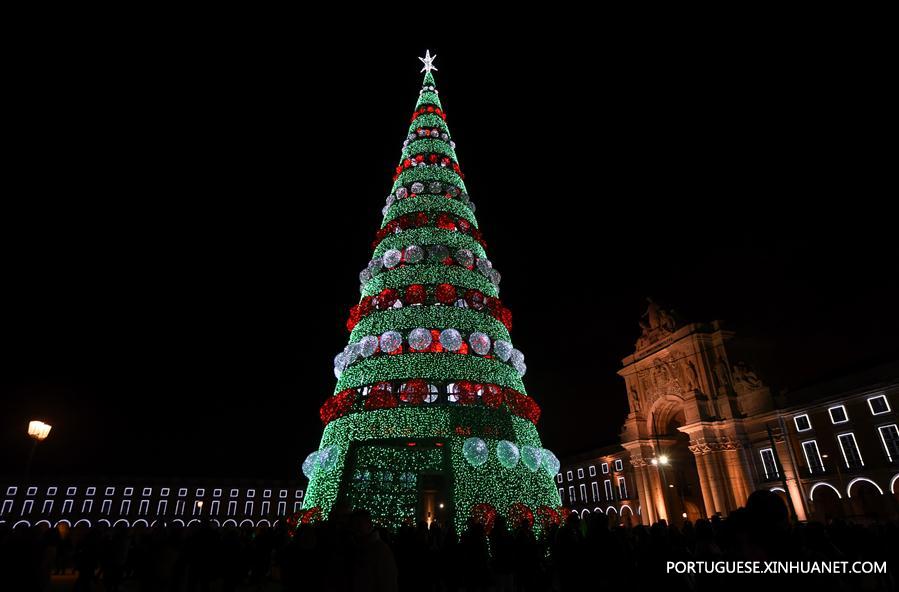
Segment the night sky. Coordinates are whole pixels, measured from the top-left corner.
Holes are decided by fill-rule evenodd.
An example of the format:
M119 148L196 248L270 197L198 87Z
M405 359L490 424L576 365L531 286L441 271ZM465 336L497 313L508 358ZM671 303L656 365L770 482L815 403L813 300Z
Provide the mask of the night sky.
M358 272L365 266L420 84L421 39L407 46L357 45L345 40L326 46L242 44L231 51L205 45L133 47L95 43L36 49L18 57L5 85L11 123L2 222L2 324L0 328L0 474L20 476L27 454L26 422L40 416L55 427L35 459L35 474L296 478L300 461L320 440L319 406L333 391L332 357L346 344L345 316L358 299ZM687 320L724 319L750 346L761 375L777 389L787 389L898 357L899 295L893 157L881 144L893 137L891 84L876 63L836 42L828 49L758 40L738 48L698 44L639 50L640 44L573 47L561 43L434 44L439 89L491 259L503 274L502 299L515 315L512 340L527 356L526 386L544 409L539 430L559 456L616 441L627 407L619 360L632 352L646 295L673 307Z

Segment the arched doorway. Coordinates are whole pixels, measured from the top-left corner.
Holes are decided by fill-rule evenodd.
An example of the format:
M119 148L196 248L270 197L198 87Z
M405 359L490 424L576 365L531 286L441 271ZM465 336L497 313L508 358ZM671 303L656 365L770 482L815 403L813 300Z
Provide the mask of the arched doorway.
M882 489L872 480L862 477L851 480L847 486L847 499L849 507L849 517L855 521L864 522L874 522L886 517L888 511Z
M842 496L838 489L829 483L825 482L817 482L809 489L809 499L811 503L811 517L816 520L826 522L838 518L843 518L845 514L842 501Z
M660 486L662 490L660 496L664 501L669 521L673 524L682 524L688 520L693 522L704 517L704 505L695 455L689 448L689 435L677 429L685 425L685 415L681 399L670 397L667 399L658 401L651 411L649 418L651 433L654 434L656 453L654 463L659 473Z

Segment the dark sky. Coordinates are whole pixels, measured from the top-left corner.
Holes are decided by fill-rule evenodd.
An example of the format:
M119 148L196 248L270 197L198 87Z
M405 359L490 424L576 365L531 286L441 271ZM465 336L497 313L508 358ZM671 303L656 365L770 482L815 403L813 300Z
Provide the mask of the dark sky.
M0 329L0 474L20 475L29 443L23 432L27 419L40 416L55 426L36 458L35 473L295 477L299 461L319 443L318 407L333 389L332 357L346 344L345 315L358 298L358 272L365 264L418 91L425 41L390 48L353 42L352 37L324 45L242 43L229 51L199 42L190 45L81 42L20 52L5 84L10 124L2 221L2 325ZM492 260L503 275L502 298L515 314L514 341L527 355L526 385L545 411L540 428L548 447L563 455L616 440L627 399L616 371L633 346L646 295L673 306L688 320L724 319L751 345L766 380L785 389L896 356L899 331L894 161L895 96L872 47L836 40L828 46L759 38L736 47L698 43L570 45L563 43L434 43L439 89Z

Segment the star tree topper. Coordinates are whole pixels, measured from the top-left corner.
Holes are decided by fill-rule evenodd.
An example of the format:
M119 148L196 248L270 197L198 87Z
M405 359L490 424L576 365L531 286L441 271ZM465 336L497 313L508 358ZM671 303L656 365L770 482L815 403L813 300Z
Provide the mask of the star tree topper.
M438 69L433 65L433 61L436 59L437 55L431 56L429 50L426 50L426 54L425 57L420 57L418 58L424 65L421 72L426 72L437 71Z

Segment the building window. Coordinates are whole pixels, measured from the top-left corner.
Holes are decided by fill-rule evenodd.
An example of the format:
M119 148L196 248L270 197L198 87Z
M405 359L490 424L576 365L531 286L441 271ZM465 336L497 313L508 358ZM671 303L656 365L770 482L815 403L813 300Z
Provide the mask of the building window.
M187 488L179 488L178 492L178 496L181 497L186 497L187 495Z
M760 454L764 473L766 479L771 479L779 477L779 472L772 448L767 448L760 450Z
M264 489L266 490L263 490L263 497L266 498L271 498L272 494L272 490L268 489Z
M256 494L254 489L248 489L246 495L249 498L255 497Z
M0 508L0 516L4 516L12 512L13 500L8 499L3 501L2 508Z
M35 496L37 492L37 487L28 487L26 490L26 495L29 496Z
M47 488L47 493L45 493L49 496L53 496L57 494L58 487L52 486Z
M264 501L262 502L261 511L261 515L264 516L268 515L270 512L270 502L268 501Z
M221 497L222 493L222 489L214 489L213 492L213 497L217 498Z
M587 503L586 494L586 485L582 483L579 486L580 498L583 503Z
M557 483L561 484L563 480L562 474L560 473L559 472L556 476Z
M201 498L205 496L205 489L203 488L198 488L196 491L195 495L196 497Z
M229 501L228 504L227 514L228 516L232 516L236 515L237 508L237 504L236 501Z
M77 488L75 487L69 487L68 486L66 495L69 496L75 496L77 493Z
M863 461L853 432L838 435L838 441L840 445L844 460L847 468L860 468L864 466Z
M802 443L803 450L809 471L811 474L823 472L824 469L822 460L818 446L815 440L810 440Z
M560 499L564 502L565 497L564 492L564 488L559 488L559 491Z
M623 463L621 459L616 459L614 463L615 469L617 471L622 471L623 469Z
M145 497L148 497L152 495L152 489L148 487L144 487L142 491L142 495Z
M95 495L96 491L96 487L88 487L86 491L86 495L88 496L92 496Z
M32 514L33 508L34 500L29 499L24 502L23 506L22 515L24 516Z
M66 514L71 514L73 510L73 505L74 501L72 499L68 499L63 502L63 504L62 513L68 515Z
M217 516L219 512L220 506L220 502L219 500L215 500L211 502L210 511L210 515L213 516Z
M873 415L878 415L890 412L891 410L887 399L885 395L879 395L867 399L870 410Z
M145 516L149 514L149 500L145 499L140 501L139 506L138 515Z
M185 511L185 507L186 505L184 500L177 500L175 506L175 515L178 516L184 515Z
M237 497L239 494L238 489L231 489L230 492L230 497Z
M53 500L45 500L42 507L42 514L46 515L51 513L52 511L53 504Z
M566 474L567 480L569 481L573 480L573 472L569 470Z
M114 494L115 488L113 487L107 487L105 491L105 495L108 496L113 496Z
M103 501L101 505L101 514L109 516L111 512L111 507L112 501L108 499Z
M300 511L300 510L302 503L301 501L295 501L294 504L293 508L293 512L297 512ZM561 492L562 490L560 488L560 500L561 498Z
M15 486L9 486L7 489L7 496L15 496L18 488Z
M245 504L245 515L250 516L253 514L254 502L248 500Z
M286 514L286 502L284 501L279 501L278 504L278 516L285 516Z
M596 469L594 465L590 465L589 468L589 476L594 477L592 476L596 476Z
M606 500L611 500L614 498L612 488L612 484L611 480L605 480L604 485Z
M602 463L601 467L603 475L604 474L608 474L609 472L609 464L607 463Z
M129 496L133 495L134 488L132 487L126 487L124 490L124 494L125 496Z
M598 483L594 480L591 484L592 501L597 502L601 501L599 492Z
M828 410L831 420L833 424L837 424L844 423L848 421L848 414L844 405L839 405L829 408Z
M124 500L121 502L120 511L120 515L125 516L129 515L131 501L129 500Z
M574 486L569 486L568 490L569 494L569 503L572 504L576 502L575 490Z
M584 473L583 468L579 468L577 471L578 479L583 479L584 477Z
M167 488L162 488L160 491L160 495L163 497L169 496L170 494L170 488L165 487Z
M624 477L618 477L618 487L620 499L627 499L628 495L627 494L627 489L625 479Z
M810 430L812 426L811 425L809 418L807 414L802 414L794 417L794 421L796 428L797 432L804 432Z
M92 508L93 500L89 499L85 500L84 501L82 507L82 513L85 514L89 514L92 510Z
M161 517L165 515L167 511L167 500L160 500L158 503L157 511L157 515Z
M878 428L879 433L889 462L893 462L899 459L899 429L896 424L891 424L893 425L882 426Z
M300 499L303 497L303 490L299 489L298 488L295 492L295 498ZM561 475L558 475L559 479L561 480Z
M201 515L202 513L202 503L204 503L200 500L195 500L193 508L193 514L194 516Z

